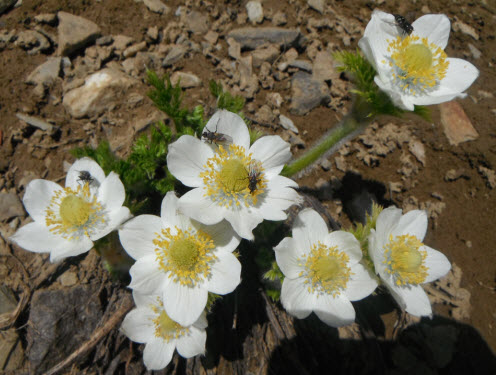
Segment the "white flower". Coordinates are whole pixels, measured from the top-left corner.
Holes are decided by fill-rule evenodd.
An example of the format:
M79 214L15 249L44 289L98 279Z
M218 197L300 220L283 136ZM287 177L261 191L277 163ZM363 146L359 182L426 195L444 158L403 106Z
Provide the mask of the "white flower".
M424 238L427 228L427 216L425 211L414 210L402 215L401 209L390 207L381 212L377 219L376 230L372 230L369 240L369 252L374 264L375 269L399 305L409 313L416 316L428 316L432 314L432 310L428 297L420 285L421 284L433 281L445 275L451 268L450 263L443 254L425 245L421 242Z
M466 97L465 91L471 85L478 76L479 72L472 64L464 60L456 58L448 58L444 51L448 41L450 30L450 21L445 15L433 14L422 16L412 24L413 30L410 35L400 28L393 15L376 10L373 11L372 17L365 30L363 38L359 41L359 45L366 57L375 68L378 74L375 78L376 84L390 96L395 105L403 109L413 111L415 105L430 105L449 101L457 97Z
M93 241L100 239L112 231L131 216L128 208L122 206L125 199L125 192L124 187L117 174L111 172L106 178L104 171L96 162L89 158L83 158L76 161L68 171L64 188L54 182L40 179L33 180L27 185L23 200L26 210L34 221L22 227L12 236L11 240L24 249L35 252L50 252L50 261L55 262L69 256L75 256L90 250L93 246Z
M184 326L190 325L197 320L207 304L208 292L222 295L232 292L240 282L241 265L233 253L240 241L228 223L224 221L213 226L205 226L181 214L177 206L178 200L173 192L168 192L164 199L161 208L161 217L150 215L141 215L125 223L119 230L120 241L127 253L137 261L130 269L132 279L130 288L146 294L157 294L162 296L166 313L175 321Z
M194 188L179 199L179 207L185 214L207 225L215 224L224 219L230 222L234 229L242 238L253 240L252 230L264 220L284 220L287 216L284 211L292 205L300 202L299 195L291 188L298 186L293 180L279 175L284 165L291 157L290 146L278 136L266 136L259 139L250 147L250 136L245 123L237 114L222 110L215 113L207 124L205 133L212 132L225 135L227 139L232 140L229 144L215 144L206 139L202 141L194 137L185 135L176 142L170 145L167 162L170 172L184 184Z
M159 370L167 366L171 360L176 348L178 352L182 357L189 358L200 354L204 354L205 350L207 321L204 313L193 324L188 326L183 326L172 320L165 311L160 296L152 295L145 295L133 291L133 297L137 307L128 313L122 323L121 331L134 342L145 343L145 347L143 355L143 360L148 370Z
M377 286L377 282L360 262L362 255L359 243L351 233L340 231L336 231L329 233L325 222L318 213L311 209L305 209L300 212L295 221L292 230L292 238L286 237L274 248L277 262L285 277L283 283L281 293L281 303L289 313L301 319L306 317L313 311L322 321L331 326L337 327L351 324L355 318L355 311L350 301L356 301L364 298L373 292Z

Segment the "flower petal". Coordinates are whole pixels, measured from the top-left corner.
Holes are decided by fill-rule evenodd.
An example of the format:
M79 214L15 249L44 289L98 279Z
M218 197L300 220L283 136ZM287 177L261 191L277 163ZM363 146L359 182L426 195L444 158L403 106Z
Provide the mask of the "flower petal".
M278 188L269 190L259 207L257 207L259 214L266 220L280 221L286 219L287 215L284 211L295 204L299 204L302 200L299 194L293 188Z
M129 272L132 278L129 287L142 293L151 294L158 294L168 285L168 279L163 271L159 267L154 254L141 256L131 268Z
M324 243L330 247L337 246L338 250L346 253L349 257L349 264L350 266L359 262L362 258L362 252L358 241L353 234L343 231L333 231L326 236Z
M414 103L412 97L407 95L403 95L398 89L392 82L390 76L391 73L389 69L387 72L389 78L385 78L383 74L374 77L374 81L379 87L383 91L388 94L393 103L398 107L405 110L414 111ZM419 101L417 97L414 97L415 101Z
M254 238L252 231L255 227L263 221L263 218L258 210L254 210L243 206L239 207L236 207L230 210L226 210L225 214L226 216L226 220L230 222L231 225L237 234L242 238L249 240L253 240Z
M252 153L252 157L262 163L263 168L267 170L272 169L278 169L277 175L281 171L285 164L291 159L292 155L290 149L290 144L285 141L279 136L273 135L275 136L265 136L254 142L249 151Z
M226 210L204 195L204 188L196 188L188 192L181 197L178 202L178 206L181 212L195 220L207 225L211 225L216 224L224 219Z
M166 312L169 317L183 326L190 326L198 319L206 306L208 294L207 290L202 287L193 287L183 286L178 283L172 281L164 288L163 295L163 301Z
M65 186L70 188L75 189L82 184L80 177L81 172L85 171L89 173L93 179L97 181L97 186L100 186L103 182L105 178L105 174L103 170L96 161L88 157L84 157L77 160L73 163L68 172L66 177Z
M91 239L95 241L105 236L109 233L113 231L123 223L132 217L131 213L127 207L123 206L109 213L108 217L108 221L106 222L106 226L102 228L98 228L90 237Z
M421 241L424 239L427 230L428 222L427 215L425 211L419 210L412 210L401 216L401 217L397 223L397 225L391 233L393 237L407 234L415 237Z
M276 262L286 278L294 279L299 277L300 273L302 270L301 266L298 265L298 259L304 252L299 249L295 248L295 243L293 238L286 237L275 247L274 247Z
M312 209L307 208L300 211L294 222L292 230L292 235L295 242L294 247L300 249L302 254L308 253L313 245L319 241L324 241L329 232L326 224L324 220L317 212Z
M68 241L66 242L70 243L63 247L55 248L50 252L50 260L52 263L56 263L66 258L66 257L75 256L79 255L88 251L93 247L93 243L87 236L83 236L77 240Z
M172 340L168 342L163 339L159 337L155 337L147 343L144 350L143 355L143 361L148 370L159 370L165 368L170 362L174 353L175 348L176 344L176 340Z
M450 31L450 22L448 17L443 14L428 14L419 18L412 23L413 30L412 34L420 37L421 38L427 38L429 42L434 44L444 50L446 47L448 42Z
M308 288L304 283L304 279L302 278L293 279L285 278L281 290L281 302L284 308L292 315L300 319L306 318L312 311L314 307L316 299L314 295L308 292Z
M212 265L211 274L206 284L208 291L216 294L223 295L230 293L240 284L241 265L237 258L231 253L221 253L217 252L217 261Z
M383 210L379 215L376 222L376 247L383 250L384 245L389 242L389 238L391 233L396 227L402 215L402 210L392 206Z
M428 316L432 315L432 308L429 300L425 292L420 285L398 286L389 280L384 280L386 285L389 289L393 297L400 306L403 309L410 314L416 316Z
M319 296L316 300L316 304L314 308L314 311L319 318L325 323L333 327L339 327L351 324L355 321L355 311L350 301L344 295L339 295L333 298L329 296Z
M363 38L359 41L359 45L371 64L375 67L388 54L388 40L391 40L397 37L399 33L397 26L395 26L395 20L393 15L378 10L374 10L370 20L366 27Z
M141 307L143 308L136 308L132 310L127 314L122 323L121 327L121 331L129 338L133 341L140 343L144 343L150 340L154 337L155 331L152 320L156 317L150 309Z
M126 251L132 258L137 259L147 255L153 255L155 254L153 241L156 236L162 229L162 222L159 217L152 215L140 215L126 222L119 230L119 237L122 245Z
M58 191L63 189L61 186L51 181L39 179L35 179L28 183L23 199L23 203L26 210L33 219L35 221L39 222L44 225L46 216L46 210L50 204L52 198L57 190Z
M204 167L208 159L213 156L213 151L209 146L193 136L183 135L175 142L169 145L169 149L167 157L167 167L172 174L186 186L195 187L202 185L202 179L199 175L204 169Z
M210 119L206 124L205 129L214 132L228 135L233 139L233 143L239 146L241 146L248 150L250 145L250 137L248 129L242 118L238 115L232 112L225 110L218 110Z
M427 255L425 260L425 264L428 269L428 275L424 283L430 282L438 279L444 276L449 272L451 268L451 264L447 258L444 254L436 250L424 245L423 250L427 251Z
M355 301L360 300L368 296L375 290L378 285L376 278L360 263L351 266L351 276L346 286L346 289L344 293L350 301Z
M125 191L124 186L119 177L116 173L112 172L103 180L98 190L98 194L97 197L98 201L102 202L107 210L111 211L119 209L123 205L125 198Z
M176 343L178 352L182 357L186 358L190 358L195 356L200 355L205 353L206 335L205 330L200 330L192 326L189 329L189 333L185 336L178 339Z
M200 230L210 235L215 244L216 248L219 252L227 252L231 253L236 249L240 242L240 238L234 231L231 226L227 221L224 220L219 223L214 225L204 225L199 223L194 225Z
M169 191L164 198L161 205L161 217L163 224L165 228L171 228L178 227L179 229L186 230L192 226L190 218L184 215L179 211L178 204L178 199L174 191Z

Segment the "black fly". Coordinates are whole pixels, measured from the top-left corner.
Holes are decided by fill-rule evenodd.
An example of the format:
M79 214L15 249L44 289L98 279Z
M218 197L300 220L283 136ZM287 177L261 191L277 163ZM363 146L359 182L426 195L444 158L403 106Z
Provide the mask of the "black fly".
M88 171L84 170L80 171L79 170L78 182L88 183L89 186L94 180L94 179Z
M249 165L248 177L249 181L248 187L249 189L251 194L253 194L253 192L257 190L257 184L260 182L261 178L261 172L259 168L259 164L256 160L252 160Z
M393 14L393 15L395 19L395 25L401 29L404 34L409 35L413 32L414 29L412 25L402 16L398 14Z
M210 144L214 143L217 145L228 145L232 143L233 141L232 137L228 135L221 133L217 132L217 124L216 126L216 130L214 131L209 131L211 130L205 128L202 134L202 139L204 139Z

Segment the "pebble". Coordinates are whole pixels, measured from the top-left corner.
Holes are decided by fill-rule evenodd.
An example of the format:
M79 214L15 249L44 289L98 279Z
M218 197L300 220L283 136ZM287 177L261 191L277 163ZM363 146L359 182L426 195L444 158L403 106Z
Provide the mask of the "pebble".
M321 14L323 14L325 9L325 4L324 0L308 0L307 2L310 7L315 10Z
M202 82L200 78L194 74L192 73L179 71L173 73L170 79L172 84L175 86L179 83L180 88L190 88L197 87L201 86Z
M72 14L60 11L57 14L59 20L58 31L58 55L63 56L68 56L79 51L95 41L100 36L101 32L100 27L93 22L82 17L76 16Z
M291 113L298 115L303 115L320 105L328 103L330 100L330 96L328 88L326 84L312 79L310 74L300 71L293 76L292 83L292 95L290 109Z
M38 128L44 131L50 132L54 130L59 128L45 121L38 118L26 115L21 113L16 113L16 117L30 125Z
M281 114L279 117L280 123L283 128L287 130L290 130L295 133L298 134L299 132L297 128L291 119Z
M468 43L468 47L472 56L474 59L478 59L482 56L482 52L473 45L474 44Z
M186 47L185 47L181 45L173 45L172 47L164 59L161 66L166 67L171 66L176 63L183 58L187 51Z
M441 122L445 134L450 144L456 146L463 142L469 141L477 139L479 135L461 106L457 101L450 101L439 105L441 117Z
M160 14L165 14L169 13L170 9L169 7L165 5L162 1L158 0L143 0L144 5L152 12Z
M246 5L247 15L248 13L248 18L252 24L262 23L264 18L264 14L262 4L258 1L249 1Z
M226 37L233 37L239 44L240 42L242 48L251 49L255 49L264 44L269 43L276 44L283 48L288 48L294 44L298 44L297 42L301 36L299 29L290 29L274 27L248 27L231 30Z
M0 221L4 221L10 219L13 217L25 216L25 212L22 204L16 194L12 193L0 193Z
M479 40L479 35L475 29L471 26L463 22L458 20L459 21L455 21L452 25L453 30L456 32L461 32L464 34L471 36L474 40Z

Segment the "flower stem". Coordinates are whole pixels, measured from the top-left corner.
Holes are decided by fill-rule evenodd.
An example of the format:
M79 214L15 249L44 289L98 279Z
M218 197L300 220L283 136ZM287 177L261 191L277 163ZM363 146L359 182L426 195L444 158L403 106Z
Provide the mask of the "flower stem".
M345 142L353 138L357 135L361 133L373 118L370 114L369 107L363 100L357 99L354 104L351 112L344 117L338 125L331 129L324 135L323 139L309 150L303 155L289 164L285 166L281 173L283 176L290 177L294 175L313 164L317 160L333 153Z

